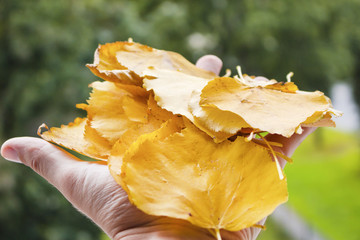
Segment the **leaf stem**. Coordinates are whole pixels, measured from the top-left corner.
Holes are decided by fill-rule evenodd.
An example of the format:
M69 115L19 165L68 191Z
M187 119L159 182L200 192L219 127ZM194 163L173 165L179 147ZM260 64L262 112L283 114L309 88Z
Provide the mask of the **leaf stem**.
M287 81L287 82L291 82L291 77L295 74L293 72L289 72L286 77Z
M283 180L284 178L284 176L280 165L277 157L273 149L264 137L259 134L259 136L260 136L263 141L264 139L264 141L270 150L273 156L279 176L280 180Z
M220 231L219 229L215 229L216 236L217 240L222 240L221 236Z

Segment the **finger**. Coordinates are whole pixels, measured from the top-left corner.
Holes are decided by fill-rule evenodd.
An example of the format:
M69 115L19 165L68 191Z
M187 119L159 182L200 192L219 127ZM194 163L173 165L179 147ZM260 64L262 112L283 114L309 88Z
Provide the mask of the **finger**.
M82 212L90 218L102 228L106 232L110 235L114 235L113 231L122 228L126 225L124 224L114 227L107 217L112 208L119 208L118 205L129 204L125 193L116 183L111 176L106 165L92 164L78 159L70 154L52 144L41 139L28 137L23 137L19 138L14 138L9 140L4 143L1 149L1 155L5 158L11 161L20 162L28 166L56 187L78 210Z
M289 138L284 137L280 135L273 134L266 137L268 139L266 140L277 142L282 144L283 146L281 149L284 154L289 157L291 157L295 151L298 146L312 133L318 128L314 127L304 127L302 133L300 134L295 134L293 135Z
M196 61L196 66L202 69L210 71L216 74L217 75L219 75L221 69L223 64L221 59L216 56L212 55L206 55L198 59L197 63Z

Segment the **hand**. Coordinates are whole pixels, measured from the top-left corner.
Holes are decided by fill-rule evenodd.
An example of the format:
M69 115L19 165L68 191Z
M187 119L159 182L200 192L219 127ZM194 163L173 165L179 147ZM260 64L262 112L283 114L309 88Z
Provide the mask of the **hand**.
M208 231L192 225L186 221L162 217L150 216L140 211L129 202L126 193L113 179L106 165L81 161L58 147L41 139L28 137L12 138L5 142L1 149L1 155L6 159L27 165L53 185L72 203L74 207L94 221L110 238L127 240L146 239L214 239ZM288 156L290 156L307 135L315 129L306 129L303 134L294 136L288 139L274 135L268 137L283 144L282 152ZM249 228L237 232L221 231L222 238L248 240L256 238L261 229L256 228ZM219 74L222 64L221 60L214 56L205 56L197 61L197 66ZM259 223L265 223L265 219Z

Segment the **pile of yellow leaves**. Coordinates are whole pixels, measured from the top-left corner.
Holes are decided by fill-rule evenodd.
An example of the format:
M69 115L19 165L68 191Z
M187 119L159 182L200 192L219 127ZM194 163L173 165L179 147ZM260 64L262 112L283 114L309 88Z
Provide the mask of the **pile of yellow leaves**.
M220 239L219 229L235 231L255 225L260 220L268 215L280 204L286 201L288 196L286 181L275 155L285 157L271 148L277 145L259 137L262 132L282 135L286 137L301 133L304 126L334 126L330 114L338 114L332 107L329 99L320 92L300 92L293 82L280 83L274 80L244 75L220 77L210 72L198 68L177 53L159 50L130 41L112 43L99 46L95 53L94 63L87 65L94 74L107 81L93 82L90 86L93 90L86 104L78 104L77 107L87 111L87 118L76 118L73 123L43 132L38 131L42 138L96 159L107 162L112 176L127 191L130 201L147 214L184 219L195 225L206 228Z

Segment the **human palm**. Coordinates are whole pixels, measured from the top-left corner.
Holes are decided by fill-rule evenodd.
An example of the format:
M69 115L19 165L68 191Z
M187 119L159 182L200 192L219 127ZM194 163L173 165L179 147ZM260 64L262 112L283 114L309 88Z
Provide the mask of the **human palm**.
M4 143L1 150L2 156L8 160L21 162L30 167L58 189L77 209L95 222L110 238L127 240L146 239L214 239L209 231L195 226L186 221L172 218L151 216L144 213L129 202L126 192L113 179L106 165L82 161L52 144L41 139L28 137L12 138ZM306 136L315 129L308 128L300 135L295 135L288 139L277 135L271 135L266 138L282 143L283 147L277 151L281 151L289 157ZM224 240L231 239L251 240L256 238L260 230L252 227L237 232L221 231L221 235ZM197 62L197 67L212 71L218 74L222 65L221 60L213 56L205 56ZM283 167L286 161L281 161Z

